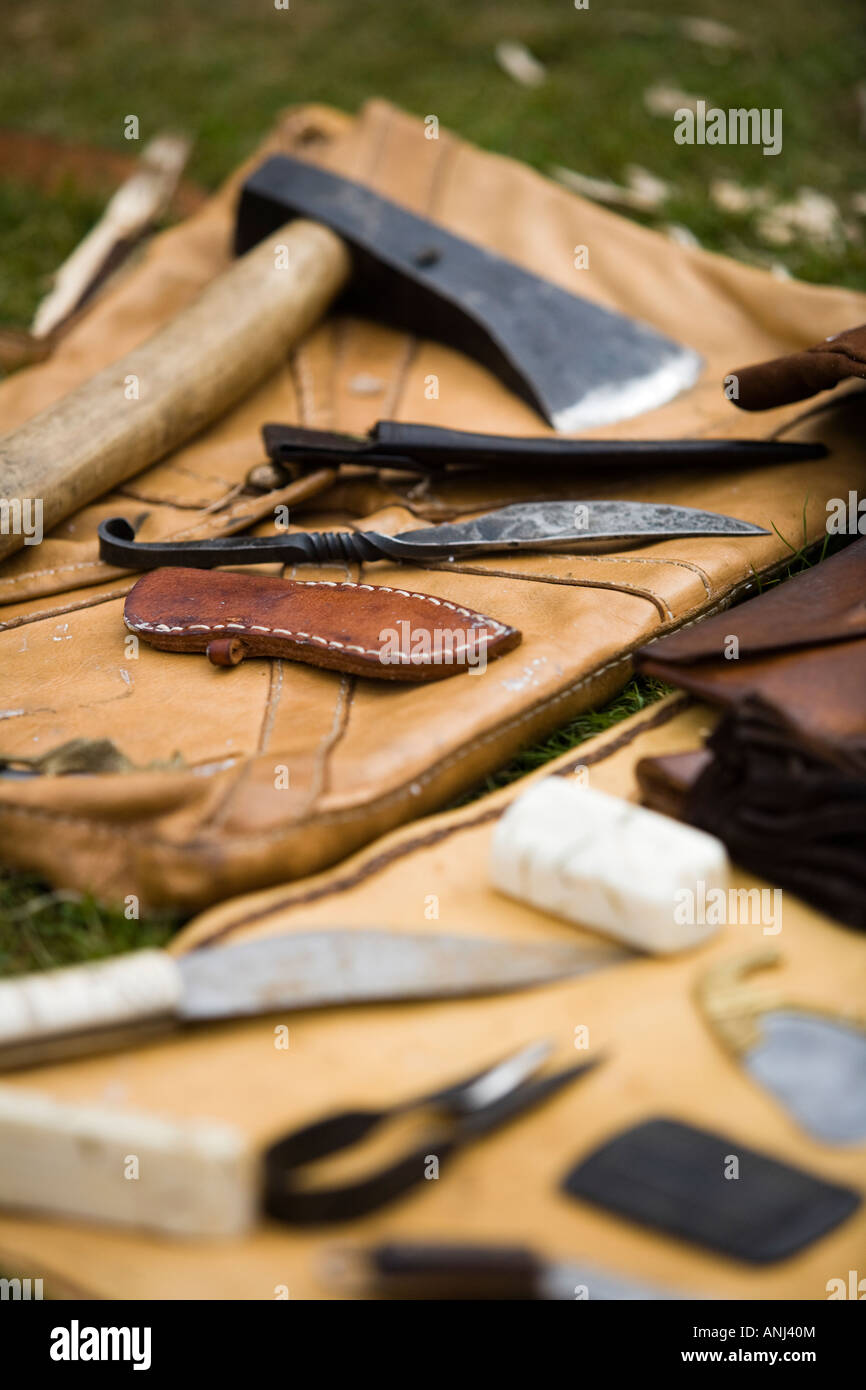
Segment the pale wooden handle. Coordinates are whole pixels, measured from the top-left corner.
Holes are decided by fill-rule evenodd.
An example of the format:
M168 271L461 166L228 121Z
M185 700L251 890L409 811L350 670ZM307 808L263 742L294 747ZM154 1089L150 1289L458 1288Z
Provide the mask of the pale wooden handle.
M14 1049L33 1042L175 1016L183 990L182 976L174 959L160 950L143 950L105 961L25 976L0 983L0 1066L5 1048Z
M348 279L351 259L343 242L325 226L299 219L278 230L224 273L189 307L141 345L16 430L0 439L0 496L7 505L0 514L0 559L20 548L34 531L32 505L41 499L43 531L165 455L226 410L283 361L287 352L319 319ZM16 504L25 506L25 527L16 522Z
M35 1210L189 1236L233 1236L245 1233L255 1221L259 1197L259 1167L244 1135L232 1126L204 1120L178 1122L150 1114L101 1105L70 1104L33 1090L0 1086L0 1207Z

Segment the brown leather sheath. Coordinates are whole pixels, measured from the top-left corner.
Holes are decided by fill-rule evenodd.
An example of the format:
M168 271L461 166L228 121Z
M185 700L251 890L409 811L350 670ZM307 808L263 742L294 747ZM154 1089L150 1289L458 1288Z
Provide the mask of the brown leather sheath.
M357 675L400 681L432 681L485 665L487 661L514 648L522 638L518 630L444 598L390 586L319 580L289 580L261 574L205 571L191 568L164 568L147 573L131 590L123 607L126 628L159 649L180 652L205 652L214 665L232 667L246 656L282 657Z

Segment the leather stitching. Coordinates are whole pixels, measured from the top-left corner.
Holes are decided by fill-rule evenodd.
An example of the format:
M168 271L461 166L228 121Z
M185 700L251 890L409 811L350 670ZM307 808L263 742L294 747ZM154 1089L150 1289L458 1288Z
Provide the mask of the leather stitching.
M703 586L708 597L712 597L711 581L707 573L693 562L669 558L643 557L628 556L612 553L608 555L591 555L574 553L572 558L581 563L607 563L658 566L674 566L684 568L698 577ZM581 584L593 587L594 581L577 579L571 580L550 576L525 575L482 567L474 568L469 572L483 574L506 575L511 578L544 579L548 582ZM458 572L466 567L455 564L423 564L423 569L433 569L445 571L453 570ZM654 591L642 589L638 591L654 597L660 605L667 607L666 601ZM629 589L635 587L622 582L622 587ZM669 616L674 617L673 613L668 609ZM570 552L558 552L561 556Z
M525 583L542 583L574 587L585 587L633 594L652 603L658 613L664 618L675 620L675 614L666 602L650 590L622 581L618 582L598 580L569 578L532 574L526 574L489 568L480 568L462 565L447 565L440 568L460 573L467 573L483 576L502 577Z
M462 761L472 751L498 739L504 734L534 718L541 711L555 706L615 668L630 664L630 654L624 654L578 680L562 691L483 735L478 736L432 767L382 797L360 805L318 816L313 823L320 825L361 818L368 819L376 810L413 795L442 772ZM84 817L0 800L0 813L29 815L56 823L67 823L100 832L105 836L142 844L146 838L148 843L184 855L199 842L193 839L182 842L172 842L156 834L143 838L139 824L127 831ZM272 829L240 834L229 832L225 838L235 844L260 844L284 837L298 827L295 821Z
M124 616L125 625L133 632L180 633L184 634L233 630L243 633L255 633L284 636L303 645L319 644L331 648L377 657L382 653L380 648L369 649L357 644L349 644L317 634L262 625L231 622L208 624L204 623L173 625L135 620ZM485 627L493 629L493 638L509 631L508 626L474 611L433 596L385 586L360 583L329 581L307 581L295 580L290 582L307 587L365 590L375 592L384 592L418 600L448 609L465 618L483 623ZM455 655L463 654L471 644L467 642L454 648ZM478 636L477 643L487 643L493 639L486 633Z

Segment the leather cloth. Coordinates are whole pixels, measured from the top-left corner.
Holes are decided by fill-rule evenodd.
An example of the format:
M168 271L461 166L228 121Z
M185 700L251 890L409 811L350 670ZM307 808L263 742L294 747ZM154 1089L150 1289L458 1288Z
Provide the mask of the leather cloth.
M866 486L861 419L852 403L800 424L792 406L768 416L765 430L829 445L826 459L720 470L699 467L509 471L496 476L409 478L350 467L253 495L243 490L248 471L264 459L259 429L268 420L362 435L381 419L530 437L546 432L534 411L475 361L430 340L350 317L338 307L272 377L202 434L0 566L0 754L36 756L73 739L110 739L136 772L0 779L0 841L4 863L38 871L59 886L187 909L324 868L398 825L446 805L520 750L616 692L630 674L630 654L655 635L709 613L824 530L827 500ZM352 119L319 107L289 111L251 161L192 217L154 239L138 265L104 293L45 363L14 375L0 387L0 428L13 428L149 336L229 264L239 183L266 153L294 153L338 171L575 292L647 322L703 354L706 366L696 387L655 411L594 433L604 439L749 437L755 424L728 402L719 384L732 362L785 354L866 316L866 295L788 281L672 241L586 201L514 161L479 151L445 131L428 141L423 123L377 100ZM589 555L513 554L419 567L384 562L299 568L284 577L382 585L426 594L491 616L523 634L523 642L478 676L439 683L375 681L279 659L248 659L232 672L144 645L130 656L121 611L133 578L98 561L96 527L105 517L126 516L141 541L226 534L244 525L272 533L275 506L290 508L289 526L316 531L343 526L389 532L544 497L641 499L716 510L769 528L769 536L673 539ZM590 268L574 270L574 245L589 247ZM286 766L290 785L275 787L275 768Z
M736 378L737 390L731 397L743 410L763 410L799 401L831 388L848 379L866 378L866 323L856 327L834 334L811 347L744 368L737 369L732 375Z
M636 658L639 668L696 694L728 711L697 760L691 753L645 764L639 771L645 801L657 809L670 811L723 839L736 862L765 875L851 926L866 928L866 584L866 538L750 602L643 649Z
M866 987L863 939L786 893L782 933L771 938L753 921L729 922L700 949L663 962L640 956L578 978L510 995L287 1013L208 1025L140 1048L4 1075L2 1085L46 1092L60 1100L120 1105L177 1119L210 1118L236 1125L260 1154L281 1136L338 1109L378 1109L440 1087L536 1039L551 1039L550 1070L597 1057L602 1064L542 1105L468 1147L439 1176L382 1211L325 1229L293 1229L265 1219L244 1239L191 1241L0 1211L0 1266L8 1276L44 1276L46 1295L122 1298L213 1299L329 1298L338 1292L326 1275L328 1253L336 1248L405 1240L530 1246L545 1258L590 1264L645 1284L725 1298L826 1300L828 1281L860 1266L866 1237L866 1206L795 1257L762 1268L720 1255L569 1197L560 1187L564 1172L624 1129L660 1114L714 1132L835 1184L863 1190L863 1148L824 1144L808 1134L714 1037L694 995L706 969L773 944L783 953L772 984L804 1009L859 1012ZM642 757L698 748L717 715L679 693L579 746L530 777L468 805L401 827L328 872L222 903L194 920L171 946L174 955L298 931L355 924L392 931L426 931L605 948L607 939L494 892L486 874L498 816L527 786L552 773L581 779L603 792L636 800L635 765ZM731 886L748 892L766 882L735 868ZM288 1028L288 1048L274 1047L275 1027Z

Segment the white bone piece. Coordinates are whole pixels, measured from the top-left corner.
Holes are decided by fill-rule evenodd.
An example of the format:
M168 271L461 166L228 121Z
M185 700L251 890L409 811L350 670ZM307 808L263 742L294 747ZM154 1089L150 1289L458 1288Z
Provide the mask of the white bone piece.
M554 776L539 782L512 803L498 823L492 843L490 870L493 886L509 896L586 927L596 929L638 949L654 953L670 953L696 945L718 930L701 909L712 889L727 890L729 866L724 844L709 834L606 793Z
M243 1134L231 1126L207 1120L178 1121L115 1106L65 1103L36 1090L0 1085L0 1206L147 1229L176 1236L221 1237L243 1234L254 1224L258 1202L258 1163Z

